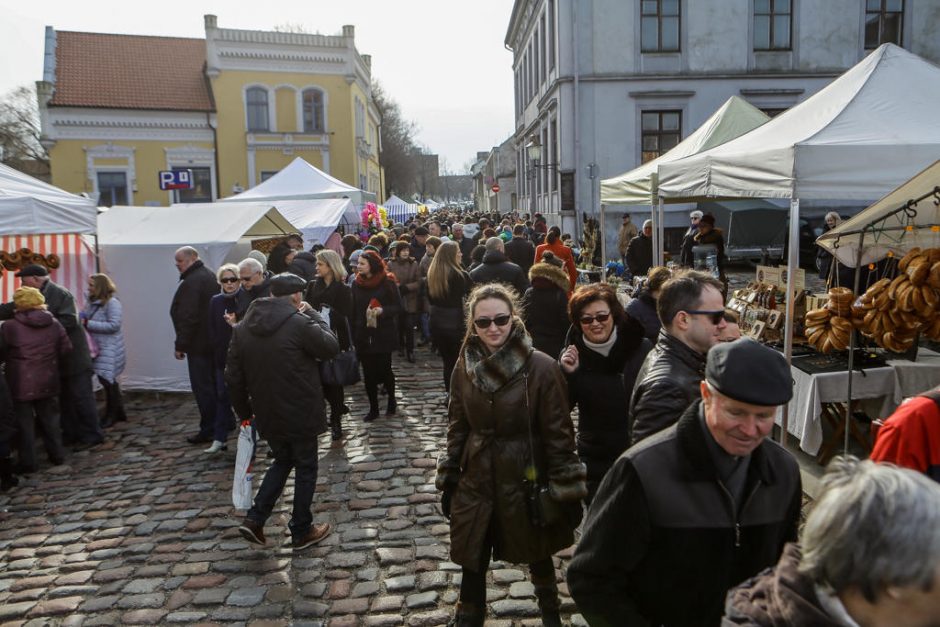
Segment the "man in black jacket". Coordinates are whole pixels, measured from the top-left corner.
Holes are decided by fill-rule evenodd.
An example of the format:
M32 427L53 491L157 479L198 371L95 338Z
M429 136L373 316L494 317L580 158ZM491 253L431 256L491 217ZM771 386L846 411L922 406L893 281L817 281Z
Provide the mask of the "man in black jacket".
M317 438L327 427L323 393L319 375L318 360L330 360L340 352L337 339L321 316L300 298L307 284L301 277L284 272L271 280L272 296L253 301L244 320L235 327L229 349L225 374L234 409L240 422L254 418L255 426L274 454L274 461L265 475L254 502L239 530L246 539L257 544L266 544L263 528L277 501L292 469L295 473L293 509L289 525L294 549L299 550L321 541L331 532L330 524L312 524L311 505L316 486L318 463Z
M170 312L176 335L174 348L176 360L186 359L191 387L200 413L200 424L198 433L188 437L187 441L193 444L207 443L213 440L215 405L215 379L212 349L208 339L209 301L220 289L214 274L198 257L198 250L186 245L175 252L175 263L180 275L180 281L172 302Z
M651 220L645 220L641 233L630 241L627 247L626 254L626 261L631 275L636 276L645 276L652 265L653 261L652 238L652 224Z
M718 626L726 594L730 588L777 562L786 543L796 540L802 493L798 464L782 447L766 439L772 430L777 408L792 398L792 381L788 365L780 354L749 339L717 345L709 352L705 380L700 385L703 400L692 404L675 425L625 452L607 473L590 508L581 539L567 573L569 589L582 614L592 627L621 625Z
M31 264L22 268L15 276L21 279L22 285L40 290L45 299L46 307L64 327L73 346L72 352L60 359L60 371L61 385L59 399L63 440L75 445L76 449L88 448L104 441L92 386L92 362L84 330L79 321L75 299L71 292L51 280L48 270L43 265ZM0 306L0 320L11 319L14 314L14 303L10 302Z
M518 265L507 260L504 250L504 245L501 239L497 237L491 237L484 242L486 250L482 264L469 273L471 278L476 284L484 284L496 282L502 282L514 288L521 297L529 286L529 281Z
M526 231L525 226L521 224L516 224L513 229L513 235L511 240L505 244L505 252L508 259L519 266L522 270L525 276L528 276L529 271L534 263L535 247L526 237Z
M472 251L475 246L475 242L470 238L464 236L464 224L457 222L452 225L453 238L452 239L459 247L462 254L461 264L465 269L469 267L471 260L471 255Z
M260 262L255 259L249 257L238 263L240 288L236 295L236 307L235 316L238 321L243 319L249 307L255 299L271 296L270 280L273 275L266 273Z
M699 398L699 383L703 379L706 354L718 341L719 335L726 325L724 318L724 302L721 294L722 284L711 276L698 271L684 271L667 281L663 286L657 302L658 313L663 325L656 344L647 356L638 376L631 400L629 421L634 444L647 437L672 425L692 402Z

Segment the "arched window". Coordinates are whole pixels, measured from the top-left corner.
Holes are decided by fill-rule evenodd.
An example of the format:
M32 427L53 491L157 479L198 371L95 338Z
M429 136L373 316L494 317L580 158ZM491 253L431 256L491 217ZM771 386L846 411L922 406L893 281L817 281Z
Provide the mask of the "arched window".
M268 99L268 94L267 90L261 87L252 87L247 90L246 95L247 117L247 127L249 131L269 131Z
M302 96L303 106L303 132L308 133L321 133L325 131L324 114L324 97L323 92L317 89L309 89L304 91Z

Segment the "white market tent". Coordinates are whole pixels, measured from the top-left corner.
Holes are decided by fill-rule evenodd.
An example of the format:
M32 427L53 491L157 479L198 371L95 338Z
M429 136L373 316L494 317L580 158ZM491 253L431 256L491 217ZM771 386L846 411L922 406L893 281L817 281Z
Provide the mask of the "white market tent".
M374 194L359 189L332 177L299 157L298 157L286 167L270 178L246 191L231 197L223 199L219 202L251 202L275 200L295 200L321 198L349 198L355 205L360 206L367 201L374 201Z
M56 254L60 259L61 266L50 271L53 280L67 289L76 297L79 306L83 305L87 277L96 271L96 256L92 239L97 230L98 210L94 201L65 191L1 164L0 165L0 250L11 253L24 247L43 255ZM14 277L15 272L4 272L0 281L0 302L9 302L21 282Z
M169 314L169 308L180 278L173 262L174 253L180 246L189 245L197 249L204 264L214 271L223 263L240 261L249 251L249 239L281 236L298 230L276 210L266 205L241 204L225 205L216 204L200 205L198 210L186 207L113 207L99 217L99 242L103 270L115 281L123 308L123 328L127 353L127 365L121 383L128 388L170 391L186 391L190 389L185 361L177 361L173 354L174 330Z
M351 228L360 222L359 214L352 200L348 198L315 198L302 200L261 200L240 202L237 206L248 206L256 208L275 209L303 235L305 249L309 249L314 243L325 244L340 223ZM230 208L236 204L220 201L211 205L203 203L195 204L177 204L172 206L199 211L210 206ZM348 227L346 232L350 232Z
M767 122L770 118L764 113L740 97L732 96L707 120L685 139L663 155L636 168L618 176L602 180L600 184L601 202L605 204L646 205L655 204L658 190L658 170L661 165L710 149L742 135Z
M382 206L386 209L389 218L395 222L404 222L417 214L417 205L412 203L408 203L394 194L388 198Z
M862 251L861 262L864 265L882 260L891 253L900 258L914 247L929 248L940 246L940 167L940 159L911 179L861 212L820 236L815 242L834 255L841 264L856 268L860 246Z

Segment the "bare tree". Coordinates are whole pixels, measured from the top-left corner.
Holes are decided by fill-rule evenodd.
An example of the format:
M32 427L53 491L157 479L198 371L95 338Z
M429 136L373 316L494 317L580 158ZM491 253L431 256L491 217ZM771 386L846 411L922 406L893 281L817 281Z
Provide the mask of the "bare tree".
M372 90L373 99L381 114L381 146L380 161L385 170L386 197L394 193L406 198L413 192L417 169L417 163L414 155L419 152L414 139L417 132L416 123L405 119L398 104L388 96L378 82L374 82Z
M49 169L49 158L39 140L41 131L35 92L32 87L22 86L7 93L0 101L0 162L21 170L23 164L29 162L45 170Z

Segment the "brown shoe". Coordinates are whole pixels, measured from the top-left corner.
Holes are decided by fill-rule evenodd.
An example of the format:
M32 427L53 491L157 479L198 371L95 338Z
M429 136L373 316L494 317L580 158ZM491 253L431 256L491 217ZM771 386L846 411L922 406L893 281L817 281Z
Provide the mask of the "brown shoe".
M265 545L266 541L263 530L263 524L254 521L246 517L238 529L242 536L249 542L254 544Z
M327 537L331 533L332 529L331 525L327 523L321 524L314 524L304 536L300 538L295 538L292 542L292 548L295 550L301 550L313 545L317 544Z

